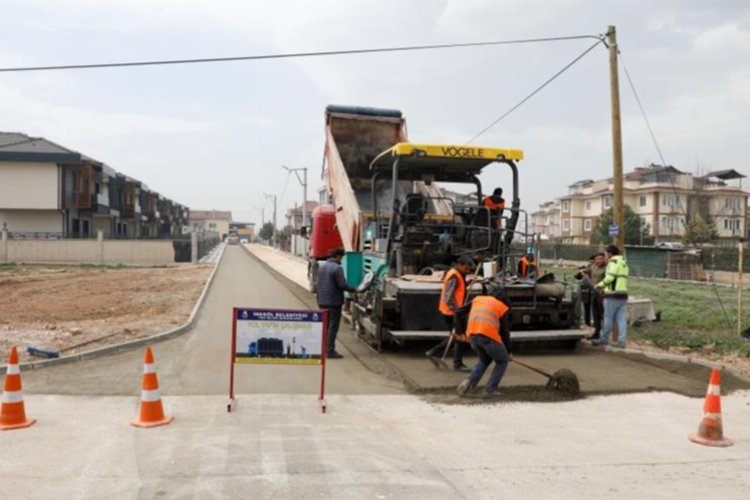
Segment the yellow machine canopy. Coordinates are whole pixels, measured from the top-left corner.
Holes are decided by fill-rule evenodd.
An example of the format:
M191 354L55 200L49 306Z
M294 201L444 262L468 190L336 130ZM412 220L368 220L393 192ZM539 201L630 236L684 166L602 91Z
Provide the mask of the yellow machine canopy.
M512 163L523 159L523 151L518 149L505 149L476 146L467 146L435 144L398 143L380 154L371 162L370 167L373 172L391 172L395 161L398 160L398 178L404 180L419 180L429 177L433 180L440 182L470 182L485 167L494 162Z

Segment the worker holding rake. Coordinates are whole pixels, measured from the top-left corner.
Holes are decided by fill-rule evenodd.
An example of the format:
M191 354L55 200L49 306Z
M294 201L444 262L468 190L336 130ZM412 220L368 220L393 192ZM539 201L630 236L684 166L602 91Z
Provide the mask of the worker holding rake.
M481 295L474 298L471 303L471 308L466 329L466 334L478 356L478 362L468 377L458 386L457 391L460 396L464 396L471 389L475 388L492 362L495 361L495 366L484 389L483 396L490 398L499 395L498 387L512 358L509 327L507 314L510 309L509 302L501 288L497 287L488 295Z
M472 258L463 254L458 260L456 265L447 272L444 279L438 308L444 319L451 333L450 337L426 352L426 356L438 367L443 362L439 355L440 350L446 348L451 342L454 347L454 355L453 362L454 370L468 373L469 369L463 362L463 357L466 346L462 329L456 315L465 303L468 291L466 277L475 265Z

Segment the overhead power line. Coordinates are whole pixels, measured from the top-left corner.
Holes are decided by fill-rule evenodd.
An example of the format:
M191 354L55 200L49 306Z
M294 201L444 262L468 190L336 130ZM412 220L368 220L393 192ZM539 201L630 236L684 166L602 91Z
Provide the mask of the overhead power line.
M466 146L490 130L513 112L524 104L565 72L600 44L604 43L602 38L598 37L592 37L597 39L597 42L592 45L570 62L557 72L551 77L525 97L476 134L465 143Z
M192 64L279 59L349 55L379 53L434 50L459 48L554 42L595 38L593 39L601 40L600 36L594 35L574 35L569 36L534 38L478 42L404 46L359 49L285 53L277 54L224 57L197 58L103 63L13 67L0 68L0 72L17 72L113 68L186 64Z

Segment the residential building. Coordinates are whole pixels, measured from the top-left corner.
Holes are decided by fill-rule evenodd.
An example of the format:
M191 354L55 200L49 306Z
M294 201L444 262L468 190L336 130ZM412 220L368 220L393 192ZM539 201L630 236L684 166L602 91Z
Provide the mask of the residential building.
M699 215L706 221L714 225L720 240L729 240L746 235L748 230L747 219L748 193L742 189L741 181L745 176L734 170L722 170L699 176L681 171L672 166L652 165L625 173L623 196L625 204L630 206L648 228L648 233L658 242L681 240L685 232L685 225L692 217ZM542 204L539 211L532 213L535 232L573 244L588 244L602 214L612 206L614 193L612 178L599 180L585 179L568 186L568 193L554 201Z
M189 215L189 223L191 230L199 232L214 232L219 234L224 240L229 233L232 216L231 211L209 210L190 210Z
M43 138L29 136L22 133L0 132L0 227L6 227L15 237L94 238L100 230L107 237L124 237L131 238L169 236L181 233L178 226L186 222L177 209L173 212L158 211L156 200L165 198L147 188L143 183L118 172L102 162ZM188 209L170 201L171 206L178 207L186 213ZM165 219L169 221L170 231L164 231Z
M304 255L308 246L308 239L300 234L300 230L304 227L310 227L312 223L312 211L320 204L316 201L306 201L306 216L303 222L303 209L302 205L296 205L287 211L286 215L287 223L292 229L292 236L290 240L290 246L289 251L296 255Z
M541 204L539 210L532 213L530 222L534 232L540 235L542 239L548 240L555 239L560 239L562 234L560 220L560 202L556 200Z

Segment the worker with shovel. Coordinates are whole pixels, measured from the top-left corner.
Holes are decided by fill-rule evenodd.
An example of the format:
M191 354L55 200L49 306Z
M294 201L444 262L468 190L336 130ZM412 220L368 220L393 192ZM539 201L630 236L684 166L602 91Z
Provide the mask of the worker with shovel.
M480 295L472 300L466 332L472 347L478 355L478 362L468 377L458 386L457 391L460 396L464 396L471 389L476 387L490 364L494 361L495 366L485 387L483 396L488 398L495 397L499 394L498 387L512 358L509 327L507 315L510 309L509 302L503 292L502 288L498 287L488 295Z
M454 347L454 353L453 364L456 371L468 372L469 368L462 362L466 344L463 340L463 330L456 318L456 314L464 304L467 296L467 290L466 277L475 265L473 259L467 255L462 255L458 260L455 266L447 272L444 279L438 308L444 319L451 333L449 338L444 340L440 343L426 352L426 356L438 367L442 361L439 355L440 350L452 343Z

